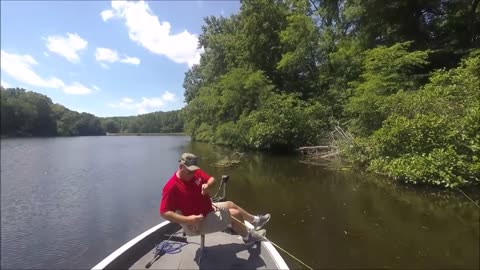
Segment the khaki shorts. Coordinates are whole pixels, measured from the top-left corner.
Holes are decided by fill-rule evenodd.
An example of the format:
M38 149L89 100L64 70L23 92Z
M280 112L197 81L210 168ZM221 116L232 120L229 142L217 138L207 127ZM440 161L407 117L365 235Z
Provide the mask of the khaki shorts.
M181 224L184 230L185 234L189 236L193 236L203 234L207 234L211 233L225 230L230 223L231 222L229 210L225 208L223 202L217 203L212 203L219 208L218 210L215 206L213 211L208 214L200 224L198 229L194 228L190 225Z

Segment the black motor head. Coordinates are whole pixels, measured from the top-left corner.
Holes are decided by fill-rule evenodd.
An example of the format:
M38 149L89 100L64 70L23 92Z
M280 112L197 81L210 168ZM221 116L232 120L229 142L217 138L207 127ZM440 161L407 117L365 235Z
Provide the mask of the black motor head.
M227 175L222 175L222 181L225 183L227 183L229 179L229 176Z

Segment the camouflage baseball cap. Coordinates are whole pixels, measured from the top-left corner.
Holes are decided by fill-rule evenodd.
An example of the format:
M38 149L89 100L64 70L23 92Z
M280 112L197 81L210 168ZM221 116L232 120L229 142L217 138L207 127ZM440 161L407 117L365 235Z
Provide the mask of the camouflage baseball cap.
M197 165L198 159L194 154L188 153L183 153L179 161L181 163L179 164L184 164L187 168L188 170L193 171L200 169Z

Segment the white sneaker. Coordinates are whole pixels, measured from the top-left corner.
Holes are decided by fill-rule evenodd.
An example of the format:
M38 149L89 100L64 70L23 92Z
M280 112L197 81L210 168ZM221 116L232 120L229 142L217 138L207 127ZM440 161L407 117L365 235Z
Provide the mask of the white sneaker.
M262 229L263 230L249 230L249 232L247 236L247 239L243 239L243 240L247 245L251 245L264 239L264 238L266 234L266 230Z
M270 214L267 214L263 215L259 215L259 221L257 222L253 222L252 225L254 226L255 230L259 230L262 229L265 224L270 220L271 216Z

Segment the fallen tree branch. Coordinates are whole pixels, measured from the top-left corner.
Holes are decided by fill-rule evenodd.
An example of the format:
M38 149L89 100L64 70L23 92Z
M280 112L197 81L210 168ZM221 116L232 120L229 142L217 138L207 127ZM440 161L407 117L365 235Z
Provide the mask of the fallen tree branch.
M298 149L299 151L306 150L310 150L325 149L329 149L332 147L328 146L307 146L303 147L299 147Z
M325 159L325 158L337 156L339 153L337 152L332 152L334 153L330 153L325 155L320 156L319 158Z

